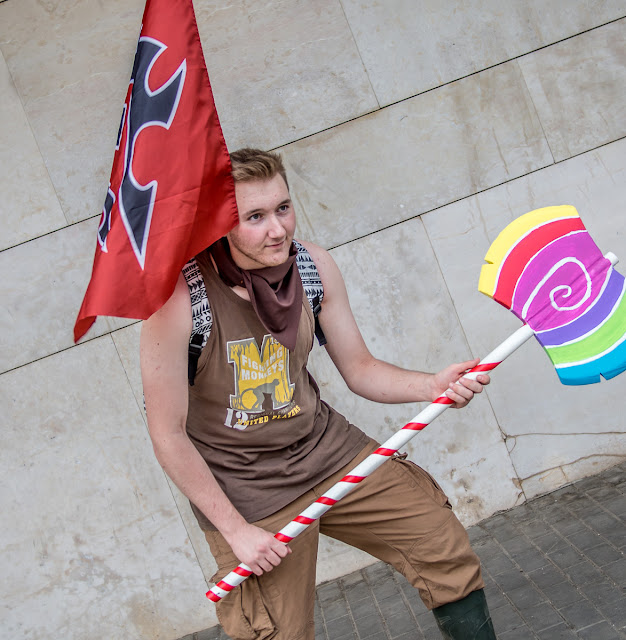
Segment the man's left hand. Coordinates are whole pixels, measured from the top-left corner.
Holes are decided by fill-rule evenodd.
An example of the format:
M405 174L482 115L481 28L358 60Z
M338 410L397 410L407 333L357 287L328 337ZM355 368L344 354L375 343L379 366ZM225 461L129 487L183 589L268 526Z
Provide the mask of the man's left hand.
M433 400L443 393L453 401L452 408L461 408L467 405L474 395L482 392L483 387L490 383L490 377L486 374L478 374L476 381L462 376L479 363L479 358L475 360L452 364L433 376Z

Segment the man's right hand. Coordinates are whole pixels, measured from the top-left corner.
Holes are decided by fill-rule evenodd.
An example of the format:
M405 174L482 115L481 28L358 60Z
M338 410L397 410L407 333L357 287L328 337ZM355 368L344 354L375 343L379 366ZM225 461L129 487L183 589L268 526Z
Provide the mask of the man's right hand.
M278 540L270 533L258 527L245 523L241 529L229 537L224 536L238 559L249 567L255 575L259 576L279 565L282 559L291 553L291 548Z

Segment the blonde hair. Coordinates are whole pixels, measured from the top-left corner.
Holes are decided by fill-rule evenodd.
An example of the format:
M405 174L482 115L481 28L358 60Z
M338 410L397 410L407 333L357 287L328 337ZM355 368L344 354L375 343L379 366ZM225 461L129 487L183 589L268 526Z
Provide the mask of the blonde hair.
M257 180L269 180L280 174L289 189L285 169L280 154L273 152L268 152L252 148L243 148L231 153L230 156L232 168L232 175L235 182L247 182Z

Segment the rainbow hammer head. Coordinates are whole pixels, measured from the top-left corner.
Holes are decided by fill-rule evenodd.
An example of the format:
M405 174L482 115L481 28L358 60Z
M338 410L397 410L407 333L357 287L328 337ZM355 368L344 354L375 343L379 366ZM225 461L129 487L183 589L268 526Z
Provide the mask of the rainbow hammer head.
M571 206L555 206L535 210L516 219L501 232L486 254L479 281L479 290L509 309L532 329L551 359L563 384L576 385L599 382L602 375L607 380L626 370L626 302L624 277L614 269L611 260L603 256L585 228L575 208Z

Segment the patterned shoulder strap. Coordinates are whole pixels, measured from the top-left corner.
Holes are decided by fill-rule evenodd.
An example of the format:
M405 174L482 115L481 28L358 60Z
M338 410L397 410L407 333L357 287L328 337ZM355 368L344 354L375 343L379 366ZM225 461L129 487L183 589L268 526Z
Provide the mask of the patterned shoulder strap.
M296 263L306 294L312 309L314 309L314 300L317 296L320 305L323 299L323 285L317 268L310 254L305 247L298 242L294 240L294 244L297 250Z
M196 259L192 258L184 267L182 271L190 292L192 315L192 329L189 346L188 375L190 385L193 386L198 362L202 349L206 345L213 323L212 313L203 278Z
M294 240L294 244L297 250L296 263L306 295L313 312L315 321L315 334L320 345L326 344L326 340L319 322L318 316L321 310L321 305L324 295L322 281L314 261L310 254L305 247L298 242Z

